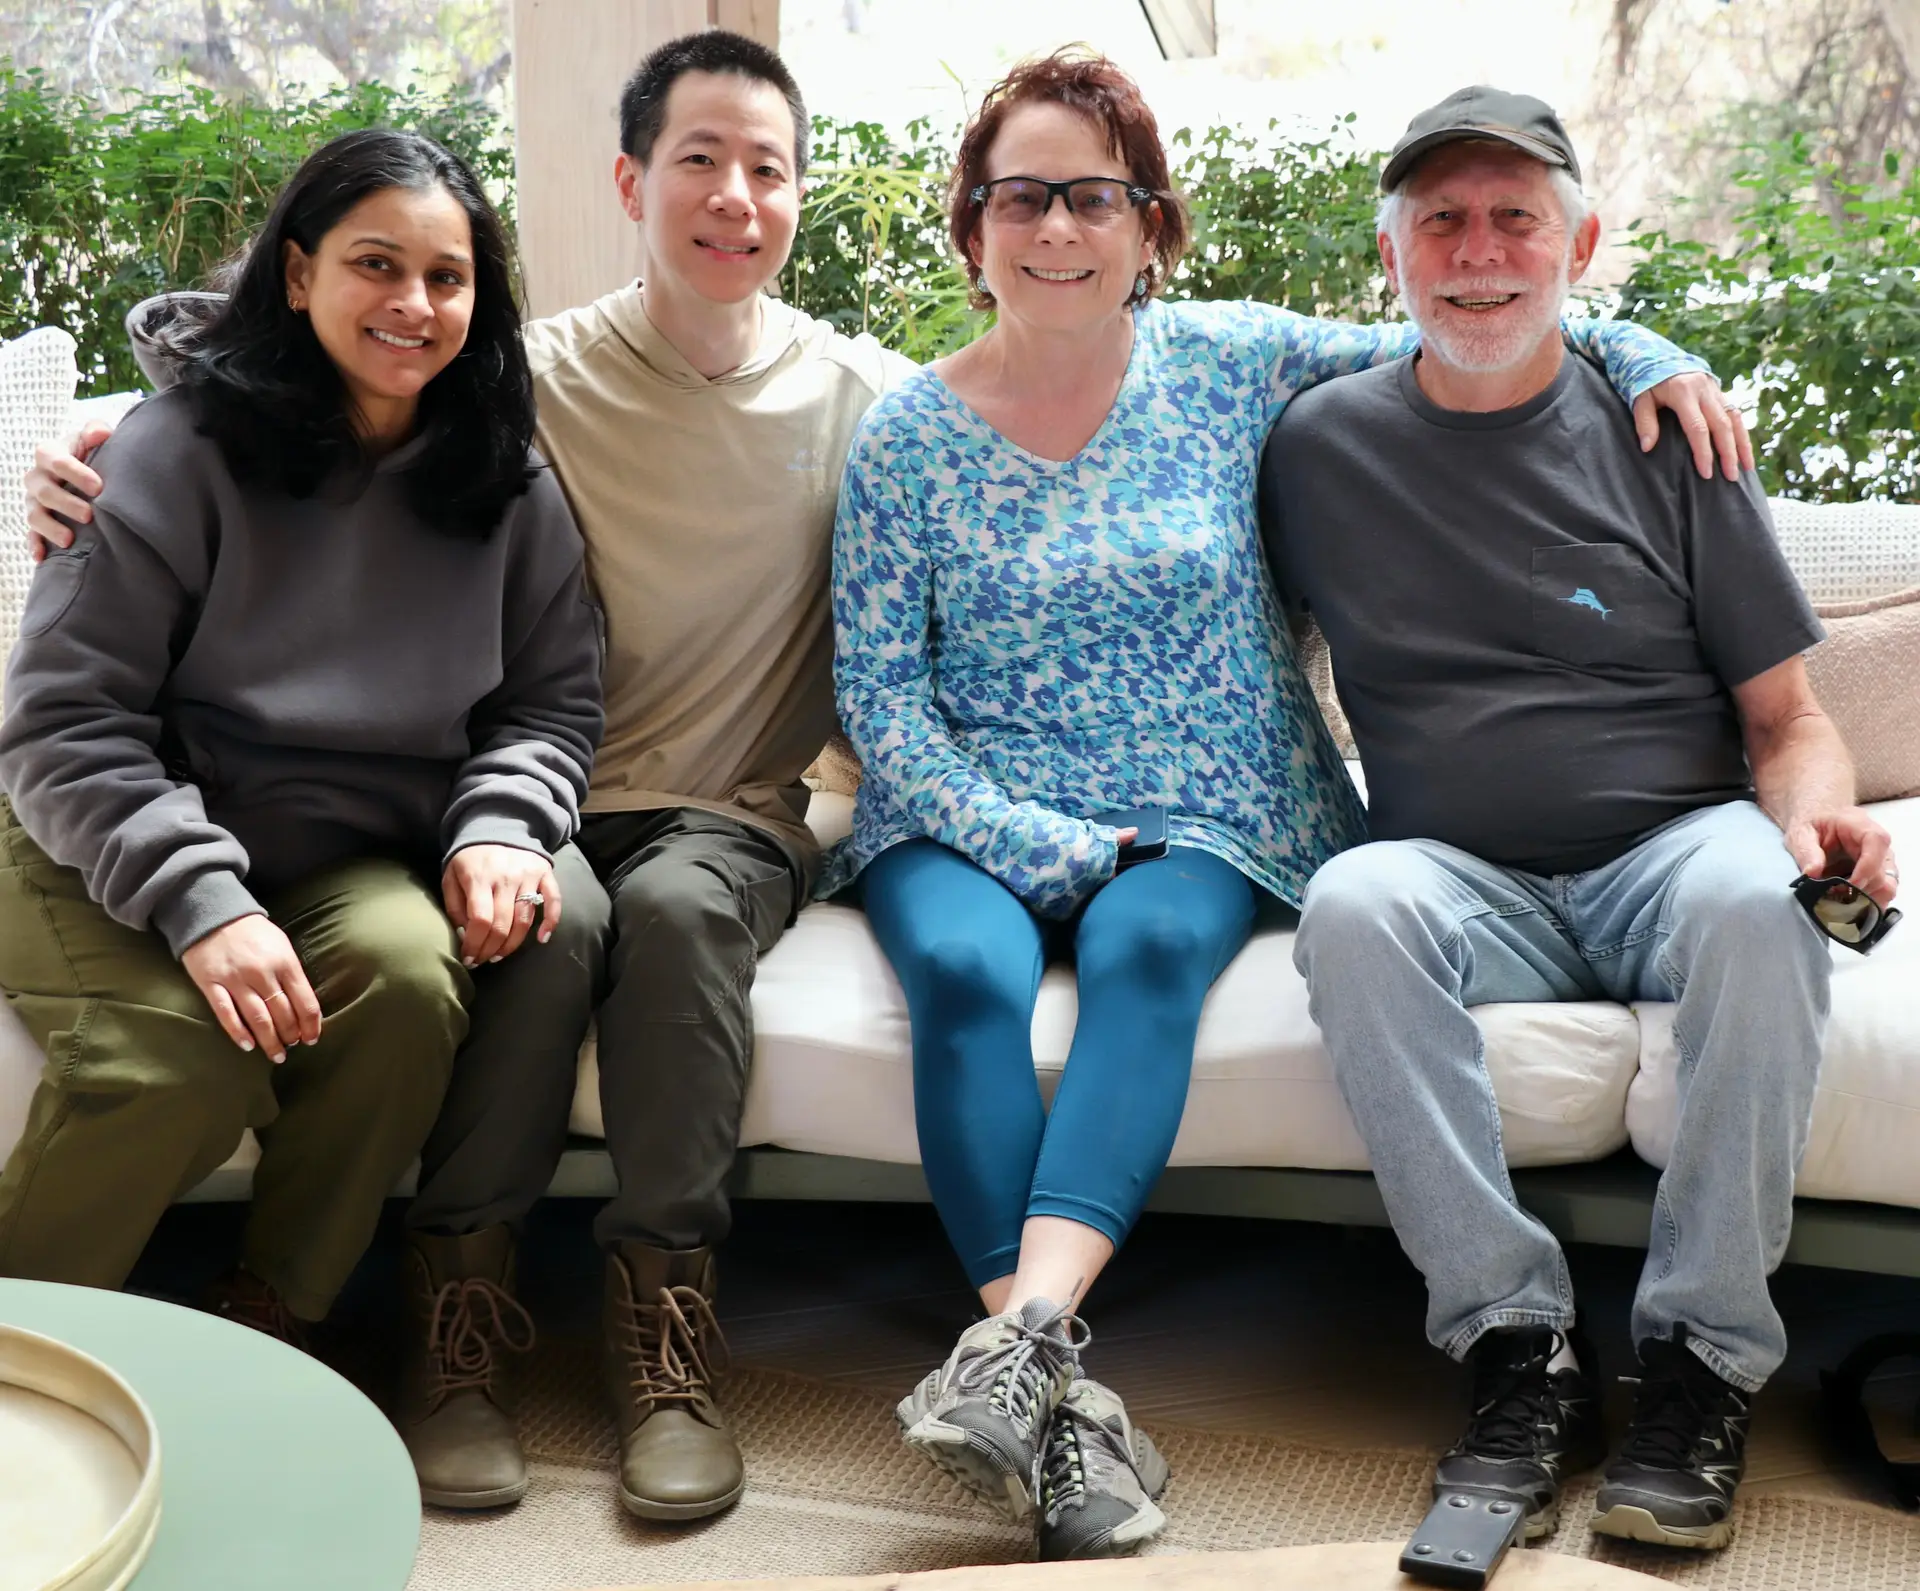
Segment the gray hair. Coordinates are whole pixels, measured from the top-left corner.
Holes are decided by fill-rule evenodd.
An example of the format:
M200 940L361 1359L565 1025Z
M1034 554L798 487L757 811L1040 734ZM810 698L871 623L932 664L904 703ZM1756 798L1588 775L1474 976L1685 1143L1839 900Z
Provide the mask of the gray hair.
M1558 199L1570 239L1591 212L1591 204L1578 183L1564 167L1549 167L1549 180ZM1376 230L1387 234L1398 248L1402 242L1402 230L1409 222L1410 198L1408 192L1414 173L1409 173L1393 190L1382 197L1377 210Z

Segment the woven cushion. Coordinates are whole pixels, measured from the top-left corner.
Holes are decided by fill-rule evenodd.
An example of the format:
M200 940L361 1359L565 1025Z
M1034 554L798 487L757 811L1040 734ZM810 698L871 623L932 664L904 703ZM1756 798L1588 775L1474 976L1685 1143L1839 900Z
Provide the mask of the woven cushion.
M1351 729L1335 687L1329 646L1316 621L1309 619L1304 631L1296 637L1296 655L1299 666L1312 691L1331 735L1342 757L1349 761L1357 761L1358 753Z
M63 330L42 327L0 347L0 663L10 654L34 568L25 544L25 509L19 482L31 465L35 446L61 433L78 382L74 340Z
M802 774L803 783L813 792L851 797L857 795L863 775L858 756L844 732L836 731L813 764Z
M1920 507L1878 502L1847 504L1813 504L1777 498L1770 501L1777 539L1791 567L1815 605L1857 603L1920 585Z
M1859 800L1880 801L1920 795L1920 584L1888 595L1860 602L1820 604L1816 609L1828 628L1828 638L1807 654L1808 674L1820 702L1838 728L1855 762Z

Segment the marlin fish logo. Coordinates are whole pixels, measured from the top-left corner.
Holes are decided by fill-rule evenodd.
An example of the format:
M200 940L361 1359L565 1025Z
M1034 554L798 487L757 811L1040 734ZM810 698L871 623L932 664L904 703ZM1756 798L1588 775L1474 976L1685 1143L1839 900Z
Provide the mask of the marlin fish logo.
M1611 610L1604 605L1590 588L1580 587L1569 597L1558 599L1565 603L1590 609L1598 613L1604 621L1610 617Z

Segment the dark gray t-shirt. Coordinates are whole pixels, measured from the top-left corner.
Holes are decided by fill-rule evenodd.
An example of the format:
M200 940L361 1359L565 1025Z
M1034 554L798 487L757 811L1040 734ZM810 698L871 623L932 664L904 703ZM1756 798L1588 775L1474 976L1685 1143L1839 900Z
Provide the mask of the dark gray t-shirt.
M1730 690L1817 642L1824 633L1775 542L1764 497L1754 478L1701 480L1676 424L1667 416L1656 448L1642 454L1629 413L1598 370L1570 352L1549 388L1520 406L1488 414L1443 410L1419 391L1411 358L1304 391L1289 405L1266 445L1261 482L1262 529L1282 602L1319 620L1366 774L1373 837L1437 839L1499 864L1541 874L1584 870L1612 862L1653 829L1702 807L1751 795L1750 775Z

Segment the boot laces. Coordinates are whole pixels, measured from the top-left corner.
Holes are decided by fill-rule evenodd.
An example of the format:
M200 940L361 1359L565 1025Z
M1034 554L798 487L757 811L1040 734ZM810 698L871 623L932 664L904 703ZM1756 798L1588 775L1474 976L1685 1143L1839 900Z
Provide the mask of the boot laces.
M491 1391L496 1346L515 1353L528 1353L535 1345L535 1327L528 1312L510 1293L488 1278L474 1277L446 1281L436 1292L429 1316L428 1351L436 1376L433 1394L436 1399L467 1390Z
M730 1354L710 1300L697 1288L681 1285L660 1289L653 1303L632 1302L622 1322L622 1344L629 1366L632 1390L641 1399L657 1402L710 1403L712 1390L730 1369Z
M1630 1428L1621 1451L1622 1462L1649 1469L1687 1470L1693 1467L1699 1442L1725 1418L1731 1389L1684 1347L1673 1349L1664 1343L1656 1343L1643 1377L1621 1379L1637 1388Z
M269 1284L257 1281L249 1288L243 1282L235 1281L217 1289L213 1302L216 1314L305 1352L310 1351L310 1337L306 1324L291 1312L278 1292Z
M1007 1342L965 1360L956 1372L955 1385L962 1393L985 1393L989 1405L1030 1429L1051 1381L1073 1366L1076 1354L1088 1344L1091 1335L1081 1320L1063 1305L1033 1326L1014 1316L1007 1323L1014 1334Z
M1042 1480L1045 1513L1050 1517L1065 1507L1084 1505L1087 1493L1087 1461L1079 1419L1075 1412L1063 1404L1056 1412L1044 1453Z
M1475 1407L1459 1449L1480 1457L1499 1460L1526 1459L1537 1456L1541 1427L1554 1424L1560 1415L1558 1397L1547 1368L1565 1340L1557 1331L1548 1345L1512 1362L1475 1367Z

